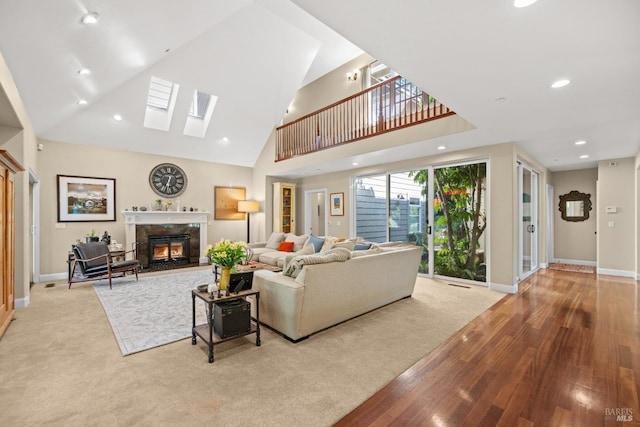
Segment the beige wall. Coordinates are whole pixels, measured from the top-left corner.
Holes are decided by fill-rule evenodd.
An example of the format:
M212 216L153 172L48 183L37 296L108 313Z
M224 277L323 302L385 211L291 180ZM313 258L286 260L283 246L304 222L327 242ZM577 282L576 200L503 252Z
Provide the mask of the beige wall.
M595 264L597 259L597 237L596 233L598 216L597 207L598 196L596 186L598 178L598 168L556 172L552 173L552 183L554 190L554 258L563 262L577 261ZM559 197L571 191L577 191L591 195L592 207L588 220L579 222L570 222L562 219L559 209Z
M6 127L4 123L0 123L0 147L9 151L12 155L23 167L26 171L15 175L15 261L15 287L16 308L26 307L29 303L29 295L32 260L31 248L30 215L30 201L29 170L37 172L36 155L35 157L37 142L34 131L12 76L3 57L0 52L0 86L6 97L8 104L0 107L14 113L20 123L20 130L14 126Z
M114 150L105 149L89 146L42 140L45 149L39 153L41 192L41 238L45 249L41 253L41 275L58 274L66 271L66 254L76 239L83 239L86 233L94 229L101 234L107 231L116 241L124 243L124 219L120 211L137 206L150 205L158 196L152 191L148 182L149 173L155 165L165 162L174 163L182 167L188 178L187 190L180 197L180 205L214 212L214 186L247 187L247 197L252 199L252 168L243 167ZM94 177L116 178L116 222L57 223L57 197L56 192L57 174ZM208 229L208 241L212 243L224 237L233 240L246 240L246 222L242 220L215 220L212 212Z
M361 68L367 66L375 59L365 53L350 61L333 71L301 88L297 92L289 106L288 111L283 119L283 123L287 123L305 115L311 113L357 93L362 90L362 84L363 80L361 76L355 81L351 81L347 80L346 73L351 71L356 68Z
M598 241L598 272L605 274L625 275L632 277L636 277L636 257L635 253L636 243L636 213L635 174L635 158L630 158L602 161L598 162L598 203L597 207ZM613 214L605 212L607 207L617 207L617 213ZM610 162L615 162L617 166L609 166ZM609 222L613 222L614 227L609 227Z
M352 205L351 180L353 176L421 168L430 165L442 165L476 159L489 160L489 195L488 210L489 225L486 232L489 237L488 253L490 269L490 281L493 287L505 290L516 282L516 264L517 242L515 218L516 217L515 204L516 197L515 172L516 148L515 144L507 143L450 153L446 153L366 168L362 168L298 179L298 200L302 199L305 191L326 188L328 192L345 192L345 217L329 217L331 224L327 226L327 234L352 238ZM304 205L299 204L297 218L300 233L304 223Z

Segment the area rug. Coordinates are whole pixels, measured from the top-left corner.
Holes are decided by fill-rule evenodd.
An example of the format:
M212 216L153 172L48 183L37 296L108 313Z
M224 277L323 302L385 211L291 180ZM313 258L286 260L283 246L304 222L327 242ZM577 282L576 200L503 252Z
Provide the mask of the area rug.
M595 273L595 267L591 266L573 264L559 263L553 263L549 265L549 269L554 270L574 272L584 273L588 273L592 274Z
M143 276L137 281L133 277L114 281L112 290L107 281L94 282L94 289L106 313L123 356L191 337L192 317L192 303L191 290L198 285L208 283L214 279L210 269L197 271L149 276ZM196 304L198 324L205 322L204 304Z

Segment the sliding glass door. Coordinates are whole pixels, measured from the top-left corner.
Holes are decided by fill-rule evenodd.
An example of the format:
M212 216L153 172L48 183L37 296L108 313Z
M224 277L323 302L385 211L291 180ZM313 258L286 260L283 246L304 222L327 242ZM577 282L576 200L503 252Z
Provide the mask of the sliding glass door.
M486 282L486 272L485 253L486 243L484 231L486 226L485 194L486 190L486 162L424 169L356 177L354 183L356 197L355 204L355 223L356 235L374 242L394 241L413 242L424 249L419 272L425 274L453 277L475 281Z

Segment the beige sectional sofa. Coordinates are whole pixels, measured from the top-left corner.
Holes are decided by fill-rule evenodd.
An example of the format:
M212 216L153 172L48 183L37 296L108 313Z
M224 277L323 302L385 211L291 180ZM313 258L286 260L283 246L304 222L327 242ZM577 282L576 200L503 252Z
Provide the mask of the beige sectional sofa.
M302 252L309 239L309 235L303 235L299 236L289 233L272 233L267 242L262 242L250 243L247 245L253 252L250 260L267 264L274 266L283 267L285 257L294 254ZM279 251L278 248L281 242L294 242L293 249L291 252Z
M386 247L378 247L368 250L351 252L351 258L343 262L335 262L303 266L296 278L279 273L263 270L255 271L253 287L260 291L260 320L293 341L298 341L307 337L311 334L403 298L411 296L414 287L423 248L407 245L397 245Z

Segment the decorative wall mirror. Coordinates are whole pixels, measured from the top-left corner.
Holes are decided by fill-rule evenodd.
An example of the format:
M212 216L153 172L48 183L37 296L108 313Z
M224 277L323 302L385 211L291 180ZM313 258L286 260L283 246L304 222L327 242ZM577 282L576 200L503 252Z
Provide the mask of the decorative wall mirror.
M568 194L560 195L559 209L563 220L575 222L584 221L589 218L589 211L592 210L592 204L590 198L590 194L587 194L576 191L570 191Z

